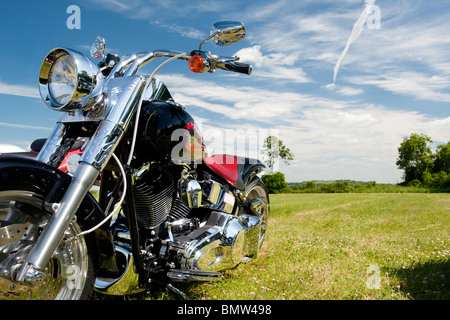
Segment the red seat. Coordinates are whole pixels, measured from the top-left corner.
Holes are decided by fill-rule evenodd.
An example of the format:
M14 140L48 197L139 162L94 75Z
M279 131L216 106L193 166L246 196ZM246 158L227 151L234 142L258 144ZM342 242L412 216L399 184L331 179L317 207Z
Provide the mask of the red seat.
M219 155L208 156L203 159L203 162L213 171L217 174L224 178L230 184L234 185L238 179L237 160L237 156L219 154Z

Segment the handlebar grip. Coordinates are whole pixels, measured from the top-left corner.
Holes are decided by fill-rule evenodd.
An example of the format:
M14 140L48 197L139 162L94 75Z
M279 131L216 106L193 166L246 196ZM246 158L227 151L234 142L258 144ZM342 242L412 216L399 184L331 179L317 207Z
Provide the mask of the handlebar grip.
M248 64L238 62L228 61L219 64L219 67L224 70L230 71L251 75L252 71L252 66Z

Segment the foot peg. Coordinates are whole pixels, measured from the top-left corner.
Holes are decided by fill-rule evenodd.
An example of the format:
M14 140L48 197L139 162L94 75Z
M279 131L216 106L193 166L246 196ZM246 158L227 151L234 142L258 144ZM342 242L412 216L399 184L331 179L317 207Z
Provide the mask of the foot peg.
M223 276L222 273L213 271L198 270L192 269L193 270L187 269L173 269L167 273L167 277L174 282L179 282L202 281L216 281L221 280Z

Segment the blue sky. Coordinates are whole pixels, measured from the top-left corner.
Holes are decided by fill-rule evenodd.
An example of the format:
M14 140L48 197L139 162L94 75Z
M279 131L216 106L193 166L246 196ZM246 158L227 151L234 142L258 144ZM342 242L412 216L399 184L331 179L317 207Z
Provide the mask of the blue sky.
M190 52L208 35L210 26L218 20L237 20L245 22L247 37L235 45L219 48L208 42L203 48L224 56L239 55L242 61L253 64L253 74L248 76L218 71L214 74L194 74L189 72L185 62L175 62L163 69L158 77L166 83L177 101L201 122L204 131L211 133L213 129L254 130L258 132L274 130L296 156L289 166L281 164L280 168L289 182L319 179L348 179L395 183L401 181L401 172L396 168L397 150L403 138L414 132L427 134L434 140L434 146L450 141L450 12L447 1L363 0L334 1L328 0L213 1L143 0L120 1L114 0L84 0L80 1L12 1L2 5L0 12L0 57L2 64L0 75L0 143L9 143L25 147L35 138L46 137L61 114L47 108L40 98L37 85L39 67L46 53L56 47L66 47L88 53L90 44L97 35L105 37L108 51L119 55L155 49L173 49ZM81 29L68 30L66 23L70 15L65 11L73 3L81 8ZM374 4L379 10L379 28L369 27L375 11L364 11ZM152 72L151 66L146 66L142 72Z

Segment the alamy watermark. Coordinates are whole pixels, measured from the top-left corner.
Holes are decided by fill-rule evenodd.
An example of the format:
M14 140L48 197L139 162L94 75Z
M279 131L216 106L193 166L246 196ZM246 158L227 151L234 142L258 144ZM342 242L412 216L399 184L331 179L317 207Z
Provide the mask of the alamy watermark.
M185 128L176 129L172 132L171 139L175 144L171 152L171 160L178 163L192 163L196 164L203 163L210 164L212 161L217 164L242 164L247 163L252 164L256 164L258 160L266 163L263 148L265 139L269 136L279 137L279 129L224 129L210 128L204 131L202 136L200 128L202 127L192 123L188 123ZM279 170L279 158L274 150L274 154L273 165L271 169L274 172ZM214 155L229 155L226 157L214 157L214 161L210 156Z
M379 6L375 5L370 5L368 8L368 14L366 22L366 25L369 30L372 30L377 29L377 30L381 29L381 10Z
M71 5L67 7L66 12L66 13L71 15L66 19L66 25L69 30L76 29L81 29L81 10L79 6L75 5Z
M366 273L370 276L368 278L366 281L366 287L369 289L381 289L381 271L379 266L375 265L370 265L367 269Z

